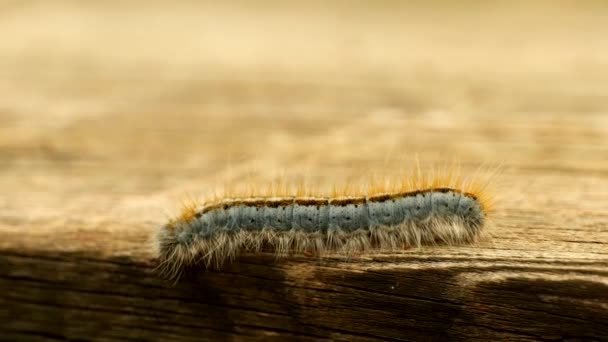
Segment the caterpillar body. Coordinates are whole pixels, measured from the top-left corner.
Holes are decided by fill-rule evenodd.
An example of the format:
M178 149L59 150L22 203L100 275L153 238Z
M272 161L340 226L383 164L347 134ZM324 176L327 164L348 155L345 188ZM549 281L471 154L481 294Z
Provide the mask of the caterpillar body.
M243 251L273 250L278 257L283 257L296 253L309 253L321 256L332 253L350 256L375 248L391 250L413 246L442 244L457 245L475 241L484 225L490 204L482 186L451 181L447 178L424 182L411 182L389 189L373 189L349 195L345 193L332 196L302 196L281 194L281 196L230 196L214 200L199 207L191 206L185 208L181 216L162 226L156 238L160 255L160 269L166 278L179 278L185 266L202 263L207 267L220 267Z

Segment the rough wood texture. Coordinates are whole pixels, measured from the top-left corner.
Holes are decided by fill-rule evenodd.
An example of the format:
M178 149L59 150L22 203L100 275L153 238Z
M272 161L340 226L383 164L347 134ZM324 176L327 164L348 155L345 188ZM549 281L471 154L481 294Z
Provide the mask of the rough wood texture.
M0 4L0 321L0 340L162 340L341 340L346 341L456 339L479 340L605 340L608 333L608 83L607 6L602 2L462 3L458 6L435 3L312 3L289 5L268 2L219 4L147 2L14 1ZM197 195L216 187L218 175L238 184L273 180L275 170L286 168L328 184L346 175L408 167L395 161L414 152L430 161L459 158L467 171L482 163L505 165L497 184L499 201L485 241L470 247L425 249L367 255L355 260L299 258L276 264L270 255L249 255L219 273L196 270L175 287L157 278L153 271L155 254L150 242L157 228L187 195Z

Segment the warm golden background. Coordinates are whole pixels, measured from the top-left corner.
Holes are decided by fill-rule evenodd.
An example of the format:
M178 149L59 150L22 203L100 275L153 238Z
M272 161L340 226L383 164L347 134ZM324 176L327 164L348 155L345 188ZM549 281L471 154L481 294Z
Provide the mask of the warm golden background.
M285 168L288 174L306 173L337 178L334 174L378 171L387 159L400 161L415 153L429 161L460 160L466 166L505 164L501 183L515 195L502 196L502 208L538 214L524 224L529 228L553 223L562 230L546 232L558 240L590 223L589 232L568 238L582 243L608 239L608 58L608 6L601 1L479 2L309 2L291 5L280 1L234 2L228 4L191 2L133 1L86 2L76 1L10 1L0 6L0 189L0 228L19 234L36 234L42 230L96 230L110 228L151 232L178 208L183 197L197 197L227 178L239 183L247 173L268 180Z
M394 162L417 154L429 162L460 160L466 173L481 165L503 165L497 217L488 228L493 241L476 248L442 249L436 253L520 260L569 260L599 270L608 265L608 3L602 1L308 1L304 2L258 1L210 2L188 1L1 1L0 11L0 249L7 253L74 252L114 257L127 256L138 262L151 262L155 253L146 243L186 196L198 196L217 186L219 179L242 183L248 178L268 182L282 169L320 179L343 180L343 174L363 174L383 168L410 167ZM607 278L594 276L598 282L608 284Z

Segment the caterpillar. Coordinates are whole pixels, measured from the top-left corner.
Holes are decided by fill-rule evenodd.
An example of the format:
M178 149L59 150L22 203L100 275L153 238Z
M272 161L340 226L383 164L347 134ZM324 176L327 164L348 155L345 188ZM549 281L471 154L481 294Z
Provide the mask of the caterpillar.
M480 234L492 205L490 196L485 191L487 183L451 175L424 178L419 174L391 182L372 183L355 191L348 188L328 194L315 193L309 189L276 191L271 189L264 194L239 195L235 194L222 196L199 205L193 204L185 207L180 216L163 225L158 233L156 241L160 257L159 267L162 275L177 280L185 267L200 264L208 268L212 267L219 268L228 260L232 260L242 251L258 252L262 250L272 250L278 258L296 254L311 254L321 256L333 253L349 256L375 248L384 250L440 244L457 245L474 242Z

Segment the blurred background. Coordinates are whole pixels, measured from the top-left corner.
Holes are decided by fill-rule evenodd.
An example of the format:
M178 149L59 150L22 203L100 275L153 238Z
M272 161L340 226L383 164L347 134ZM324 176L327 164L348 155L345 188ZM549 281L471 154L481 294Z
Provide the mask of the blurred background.
M521 196L505 207L519 207L522 196L546 206L557 201L566 206L580 206L579 198L545 198L544 189L556 189L555 194L567 194L570 187L608 193L604 177L608 169L608 3L601 1L318 1L296 2L268 1L16 1L0 2L0 189L0 222L5 229L43 223L44 227L149 227L153 229L175 211L185 194L196 196L215 187L219 176L237 182L271 180L278 170L286 169L320 178L348 172L356 173L410 167L398 161L416 154L431 162L461 160L465 171L483 165L505 165L504 180Z

